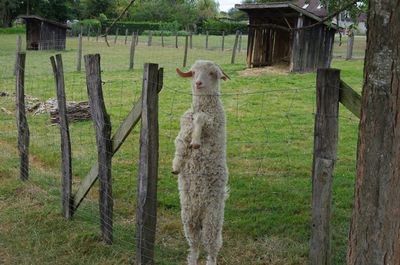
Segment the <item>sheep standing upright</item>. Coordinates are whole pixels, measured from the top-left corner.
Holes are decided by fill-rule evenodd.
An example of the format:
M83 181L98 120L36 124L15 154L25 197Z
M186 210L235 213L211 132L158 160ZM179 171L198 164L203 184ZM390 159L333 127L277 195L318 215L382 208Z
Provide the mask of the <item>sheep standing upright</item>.
M224 108L220 99L219 82L228 78L218 65L210 61L204 61L198 60L188 72L182 72L177 68L178 75L182 77L192 77L192 107L182 116L180 131L175 141L176 149L172 172L179 175L178 179L181 207L181 214L185 235L191 248L188 257L188 265L196 265L199 257L199 249L202 241L208 254L207 265L215 265L218 253L222 245L222 230L224 215L224 207L227 194L228 171L226 163L226 120Z

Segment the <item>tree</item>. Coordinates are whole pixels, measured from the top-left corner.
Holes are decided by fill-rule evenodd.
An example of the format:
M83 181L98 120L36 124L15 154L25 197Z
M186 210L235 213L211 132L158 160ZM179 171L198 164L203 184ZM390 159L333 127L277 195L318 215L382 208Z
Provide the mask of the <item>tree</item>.
M3 27L10 27L12 23L12 22L15 18L20 12L21 11L23 2L22 1L10 0L0 0L0 25Z
M368 15L367 47L365 60L364 81L362 96L362 105L359 132L357 163L357 172L354 203L347 261L347 265L382 264L400 264L400 108L400 0L370 0Z

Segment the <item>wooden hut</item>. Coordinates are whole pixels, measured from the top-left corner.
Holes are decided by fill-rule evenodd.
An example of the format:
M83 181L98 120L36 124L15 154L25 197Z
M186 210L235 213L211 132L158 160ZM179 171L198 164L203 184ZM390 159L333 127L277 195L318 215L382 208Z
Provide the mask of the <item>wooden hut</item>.
M307 72L316 70L318 68L325 68L330 66L332 55L332 51L336 27L326 23L321 23L315 26L301 29L295 29L309 26L321 21L327 16L327 12L321 5L318 0L311 0L308 5L303 0L292 2L277 2L262 4L241 4L234 6L247 13L249 17L249 31L247 53L247 63L248 67L256 67L269 66L280 63L287 63L291 72Z
M66 42L66 33L67 29L71 29L67 25L54 21L43 18L38 16L32 15L22 15L18 17L24 20L26 25L26 50L65 50Z

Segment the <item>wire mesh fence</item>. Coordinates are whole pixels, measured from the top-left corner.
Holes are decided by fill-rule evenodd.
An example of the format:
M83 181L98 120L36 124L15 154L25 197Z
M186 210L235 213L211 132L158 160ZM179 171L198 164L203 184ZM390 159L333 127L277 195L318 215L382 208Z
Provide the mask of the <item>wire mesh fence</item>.
M298 264L306 262L309 215L310 175L312 156L315 103L315 82L313 74L307 76L295 75L282 81L279 77L287 77L286 71L266 73L269 80L245 71L245 52L238 53L237 65L230 65L230 36L226 36L225 51L219 49L219 36L213 39L210 35L209 50L204 49L203 39L193 37L193 46L188 55L188 65L201 58L216 61L231 76L232 80L221 84L221 97L227 116L227 147L230 193L225 212L224 238L225 242L219 260L220 264ZM174 140L179 130L179 118L190 107L192 95L189 82L175 77L174 69L182 65L183 47L175 48L175 36L165 37L164 49L153 35L153 45L149 46L144 36L140 36L136 52L134 71L129 71L129 45L118 39L108 48L101 38L83 42L83 54L101 53L102 84L106 108L110 116L113 133L124 120L134 104L141 97L143 66L144 62L154 62L165 68L164 86L159 96L160 148L159 152L158 217L156 246L156 264L184 264L187 247L180 222L178 190L175 177L170 173L174 150ZM49 59L53 52L28 52L25 85L25 98L31 138L30 148L32 164L31 175L27 184L40 190L53 217L60 213L60 136L59 127L51 122L46 101L56 98L53 76ZM136 246L135 231L135 217L139 152L139 128L134 128L126 142L114 156L112 165L114 216L114 242L108 249L120 264L132 263ZM70 123L73 173L74 192L97 159L95 131L91 120ZM13 146L16 142L15 109L15 82L13 71L14 56L10 55L8 64L0 67L0 114L1 120L0 141ZM67 102L88 101L85 73L76 71L76 54L78 43L76 38L68 38L66 49L63 53ZM72 225L88 237L79 240L92 246L98 241L97 225L99 221L98 188L96 184L75 214ZM341 129L349 139L341 149L344 155L339 157L338 177L347 180L353 169L357 119L347 112L340 116L345 126ZM32 231L41 230L33 224ZM339 238L347 236L345 229ZM344 213L340 218L349 217Z

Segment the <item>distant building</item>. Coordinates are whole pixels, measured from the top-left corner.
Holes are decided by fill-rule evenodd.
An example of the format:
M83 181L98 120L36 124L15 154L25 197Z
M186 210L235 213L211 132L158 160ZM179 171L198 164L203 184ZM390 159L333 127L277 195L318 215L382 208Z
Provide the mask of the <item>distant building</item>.
M304 0L299 1L275 2L260 4L238 4L234 7L245 12L249 15L249 31L247 53L247 63L248 67L255 67L268 66L283 62L288 64L291 72L304 72L313 71L319 68L326 68L330 66L332 58L332 52L336 27L329 24L321 22L327 15L327 12L318 0L311 0L306 5ZM293 30L296 28L306 27L314 24L320 22L322 23L302 30Z
M33 15L22 15L17 18L24 19L26 26L26 50L65 50L66 44L66 33L67 29L71 29L67 25L37 16Z

